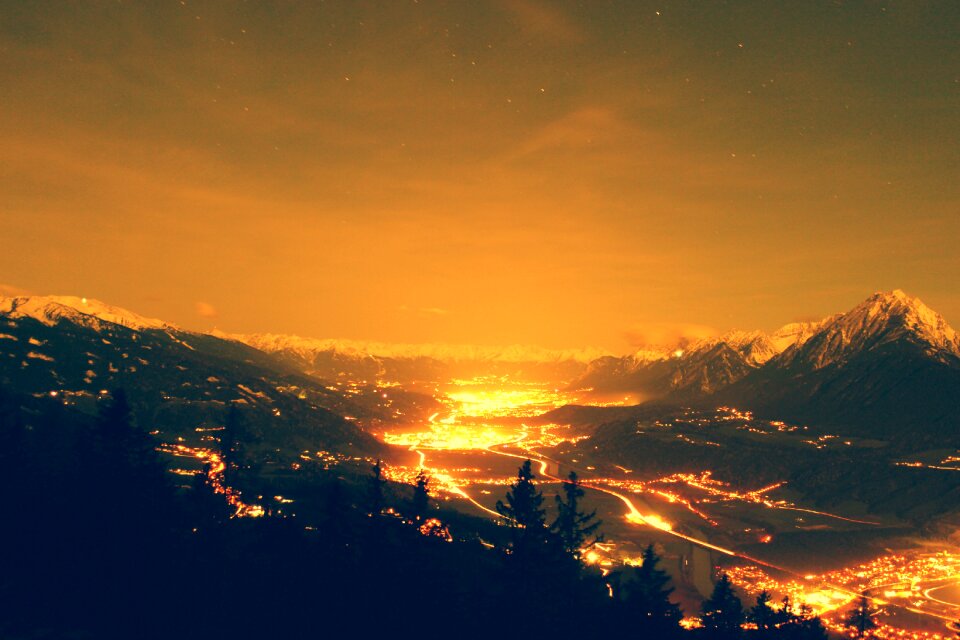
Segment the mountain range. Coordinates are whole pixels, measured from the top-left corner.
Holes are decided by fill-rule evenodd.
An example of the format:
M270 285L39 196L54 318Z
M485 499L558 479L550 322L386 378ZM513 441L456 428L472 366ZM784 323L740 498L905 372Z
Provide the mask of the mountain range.
M847 312L834 315L817 322L789 324L773 333L735 331L676 350L646 349L629 357L597 359L570 388L597 392L625 392L661 402L699 404L732 404L781 418L890 434L920 429L929 433L952 433L960 423L960 337L944 318L916 298L898 290L877 293Z
M236 334L216 333L221 337L242 342L258 349L278 356L297 367L323 379L351 378L392 382L406 385L446 381L456 378L470 379L475 377L508 375L518 379L555 382L566 381L583 374L589 363L607 355L604 351L592 348L563 350L521 345L498 346L427 344L394 344L366 341L309 338L291 335L273 334Z
M953 434L960 423L960 336L942 317L916 298L898 290L876 293L849 311L814 322L789 324L774 332L734 331L675 349L647 348L622 358L591 351L555 351L515 347L435 347L324 340L267 334L239 335L197 333L91 299L61 296L0 298L0 381L8 391L26 394L62 393L69 403L90 404L102 391L123 385L138 396L143 420L161 431L214 420L228 403L242 403L263 433L305 434L302 440L357 446L369 452L382 447L366 430L385 422L415 421L437 409L435 398L402 389L448 381L456 377L504 375L545 380L571 380L567 390L596 394L627 393L646 401L678 405L732 405L783 419L885 434ZM382 392L388 382L389 398Z

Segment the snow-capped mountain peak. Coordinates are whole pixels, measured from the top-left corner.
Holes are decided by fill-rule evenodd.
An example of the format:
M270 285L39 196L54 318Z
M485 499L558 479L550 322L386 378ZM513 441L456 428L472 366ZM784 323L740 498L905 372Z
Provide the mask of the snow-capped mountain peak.
M125 327L137 331L148 329L176 329L173 326L160 320L142 316L133 312L89 298L70 296L22 296L18 297L0 297L0 314L12 318L31 318L52 327L63 319L89 328L99 328L103 322Z
M791 363L802 362L815 368L821 368L830 364L842 362L854 354L880 348L886 345L902 341L915 345L932 357L941 358L952 356L960 357L960 337L941 315L931 309L920 300L898 289L890 292L878 292L846 313L837 315L824 322L814 336L808 339L802 348L791 349L786 355L786 360Z
M956 332L939 313L935 312L917 298L909 296L900 289L889 292L879 292L836 320L837 327L850 337L872 337L884 342L905 336L925 343L934 349L960 353L960 343Z

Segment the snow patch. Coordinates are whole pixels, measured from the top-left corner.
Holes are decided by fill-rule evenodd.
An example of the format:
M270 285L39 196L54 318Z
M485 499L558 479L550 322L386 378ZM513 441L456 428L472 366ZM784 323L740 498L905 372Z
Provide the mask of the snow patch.
M137 331L148 329L170 329L174 327L157 319L149 318L121 308L110 305L94 299L70 296L23 296L19 297L0 297L0 314L12 318L31 318L49 326L53 326L62 320L98 330L103 329L110 325L117 325Z

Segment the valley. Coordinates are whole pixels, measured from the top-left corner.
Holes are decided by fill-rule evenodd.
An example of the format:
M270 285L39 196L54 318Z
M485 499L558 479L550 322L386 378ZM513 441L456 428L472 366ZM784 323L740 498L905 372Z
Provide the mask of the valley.
M637 562L644 547L653 541L662 552L688 611L695 611L696 598L708 596L716 570L729 572L735 584L751 597L766 589L778 600L788 596L795 606L808 605L837 631L843 631L842 618L861 592L867 593L882 609L877 637L942 638L955 618L951 592L960 582L960 549L949 542L930 543L913 535L910 524L891 513L873 514L856 500L841 501L837 508L822 510L782 479L774 482L729 473L717 478L708 468L660 475L656 471L616 464L591 444L592 438L570 425L526 423L548 404L573 403L577 399L545 387L499 379L492 387L488 379L455 386L448 411L432 416L425 428L409 427L383 433L386 442L407 448L413 454L406 464L389 465L388 476L409 484L421 468L434 479L439 496L479 515L498 517L495 507L523 459L533 459L545 494L552 497L570 470L576 472L587 491L589 504L604 522L605 540L587 553L587 560L607 570ZM644 447L658 449L664 438L674 439L705 452L736 445L739 436L758 442L757 455L774 456L793 449L820 452L829 449L875 449L887 444L833 434L815 435L803 426L755 419L752 413L722 406L712 414L687 410L671 419L657 419L637 433Z

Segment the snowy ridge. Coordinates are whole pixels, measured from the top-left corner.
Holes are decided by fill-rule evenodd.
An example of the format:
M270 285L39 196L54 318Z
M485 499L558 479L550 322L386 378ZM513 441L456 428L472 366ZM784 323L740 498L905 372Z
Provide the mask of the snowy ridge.
M774 348L778 354L784 351L795 344L799 345L803 344L826 324L836 318L836 316L830 316L822 320L813 322L799 322L786 324L769 336Z
M761 331L749 331L733 330L719 336L701 340L689 346L685 351L684 356L688 357L697 354L703 353L719 345L724 344L742 355L747 362L755 366L762 364L779 353L770 336Z
M288 352L304 357L330 351L356 358L366 357L404 359L429 358L445 362L474 362L485 361L511 363L547 363L571 361L585 363L610 354L598 349L569 349L559 350L523 345L497 346L432 344L396 344L351 340L305 338L293 335L269 334L229 334L214 332L217 337L236 340L267 353Z
M787 324L770 335L760 331L731 331L719 336L702 340L690 345L683 353L684 359L703 354L723 343L740 354L750 366L759 367L779 356L778 364L804 364L815 369L844 360L853 354L902 340L918 345L931 357L960 356L960 337L942 316L925 305L922 301L899 290L878 292L848 312L830 316L820 321Z
M22 296L20 297L0 297L0 314L12 318L31 318L47 325L52 326L63 320L94 329L102 329L102 322L125 327L137 331L148 329L177 329L173 325L92 299L70 296Z
M789 323L771 334L757 330L751 331L733 330L716 337L700 340L687 348L683 356L690 356L706 352L723 343L740 354L748 364L757 367L766 363L792 346L804 343L833 317L817 322Z

